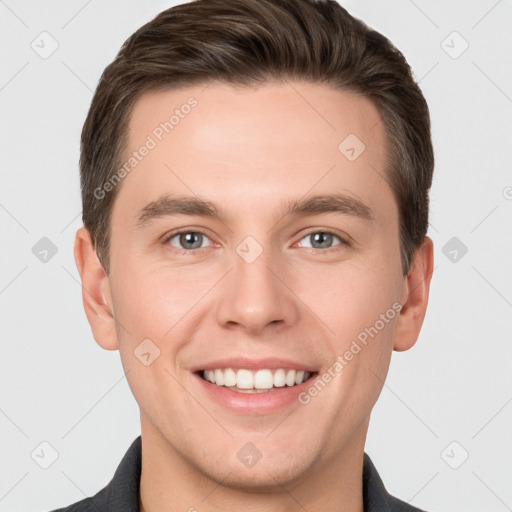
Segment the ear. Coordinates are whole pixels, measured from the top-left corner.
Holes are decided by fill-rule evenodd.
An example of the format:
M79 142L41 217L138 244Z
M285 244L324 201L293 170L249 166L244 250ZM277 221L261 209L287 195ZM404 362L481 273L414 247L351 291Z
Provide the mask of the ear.
M408 274L404 281L401 301L402 307L396 325L395 340L393 349L396 351L404 351L409 349L414 345L418 338L424 319L427 307L429 294L430 284L433 271L433 242L429 237L425 237L423 243L416 251Z
M110 281L94 250L92 239L88 230L84 226L77 230L75 237L74 252L75 260L82 283L82 298L85 312L92 330L94 338L101 347L107 350L118 350L118 343L112 304Z

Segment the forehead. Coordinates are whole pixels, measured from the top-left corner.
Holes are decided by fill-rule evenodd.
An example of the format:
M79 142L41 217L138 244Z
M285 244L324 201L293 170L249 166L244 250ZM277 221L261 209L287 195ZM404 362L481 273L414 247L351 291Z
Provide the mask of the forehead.
M141 138L150 134L159 143L171 143L171 139L179 139L183 143L188 135L194 135L194 142L188 137L189 142L215 154L220 150L225 154L230 150L234 153L241 151L253 155L260 149L264 148L283 153L290 150L298 155L322 144L338 150L337 145L347 134L357 135L373 152L382 142L383 128L378 110L369 99L355 92L336 89L326 85L317 83L284 81L268 83L258 87L239 86L216 82L160 92L149 92L142 95L135 103L130 117L128 140L129 146L136 147ZM241 149L223 137L227 134L236 135L236 142L247 142ZM273 129L284 125L288 129L275 139ZM307 143L304 148L299 142Z
M294 199L309 192L331 192L335 189L361 199L375 200L375 194L382 194L389 203L390 189L387 181L384 127L378 110L368 98L350 91L341 91L322 84L286 81L255 87L234 86L217 82L159 92L152 92L142 95L135 104L130 117L125 156L125 164L130 158L134 164L117 195L140 206L170 192L206 197L216 202L244 207L249 213L262 204L274 201L277 207L282 205L282 198Z

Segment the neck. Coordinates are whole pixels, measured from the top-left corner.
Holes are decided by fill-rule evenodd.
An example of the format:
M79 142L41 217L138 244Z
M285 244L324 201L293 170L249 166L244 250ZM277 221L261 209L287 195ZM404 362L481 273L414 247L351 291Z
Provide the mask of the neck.
M142 466L140 485L139 506L141 512L167 512L172 509L190 512L219 512L227 510L243 510L248 512L265 510L269 512L294 512L299 509L308 511L319 510L326 512L364 512L362 488L363 454L368 423L362 424L341 450L328 459L321 459L312 464L307 472L283 482L275 481L259 486L243 487L230 481L230 475L237 470L223 474L207 473L190 459L183 456L147 421L143 421L141 416Z

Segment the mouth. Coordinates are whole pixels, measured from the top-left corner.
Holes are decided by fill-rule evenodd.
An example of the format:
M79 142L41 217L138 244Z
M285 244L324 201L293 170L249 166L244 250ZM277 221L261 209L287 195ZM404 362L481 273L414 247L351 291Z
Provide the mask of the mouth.
M236 369L229 367L208 370L200 370L195 372L200 378L209 383L221 388L226 388L237 393L254 394L268 393L275 392L300 385L315 378L319 373L291 368L262 368L257 370L242 368Z

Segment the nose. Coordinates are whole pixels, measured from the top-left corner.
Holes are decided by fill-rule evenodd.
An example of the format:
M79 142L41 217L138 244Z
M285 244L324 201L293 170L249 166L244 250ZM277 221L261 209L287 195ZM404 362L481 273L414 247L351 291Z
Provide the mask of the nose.
M285 262L272 255L270 251L264 250L254 261L246 260L235 252L232 261L234 267L226 277L223 290L218 298L216 313L217 321L223 328L236 329L252 335L261 335L273 325L273 329L282 329L290 326L297 322L299 315L298 299L293 291L293 277L292 268L286 268Z

